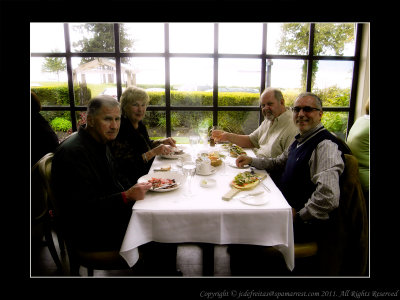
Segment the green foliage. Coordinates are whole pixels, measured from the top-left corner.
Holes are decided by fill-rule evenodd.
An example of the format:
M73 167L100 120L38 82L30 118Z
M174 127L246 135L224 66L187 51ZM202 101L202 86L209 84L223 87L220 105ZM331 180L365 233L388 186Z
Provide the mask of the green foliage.
M83 38L77 42L73 42L73 46L78 48L79 52L114 52L114 25L111 23L86 23L82 25L73 25L72 28L73 30L78 32ZM133 40L128 38L124 24L120 23L120 38L119 43L121 52L130 52L133 44ZM81 64L89 62L93 60L93 57L83 57L81 60ZM128 63L129 58L121 58L122 63Z
M315 27L314 44L313 55L343 55L345 44L354 40L354 24L318 23ZM310 52L308 48L309 42L309 33L310 23L286 23L281 26L282 34L278 46L279 54L296 55L306 55ZM306 84L307 68L307 61L305 60L302 68L301 85L305 91ZM315 79L318 69L318 60L313 61L312 76L312 81L311 85L314 86Z
M66 66L65 59L60 57L47 57L46 59L45 57L42 67L42 71L45 72L57 73L58 81L59 79L59 73L62 71L66 70ZM58 52L58 50L55 50L51 52Z
M69 130L72 126L71 121L64 119L65 118L55 117L50 123L51 127L56 131L61 131L65 132Z
M197 128L202 127L211 128L213 123L212 118L212 113L208 111L179 111L181 112L171 111L171 125L172 131L179 127L192 128ZM212 92L201 92L197 91L193 92L171 91L171 102L172 106L212 106ZM259 94L238 92L239 93L219 93L218 102L220 106L258 106L259 98ZM243 122L249 117L249 111L232 111L219 115L218 125L229 129L233 132L243 133L242 126ZM166 128L166 120L164 112L149 111L146 115L146 125L150 127L155 127ZM150 105L158 106L165 105L165 92L152 92L148 92L150 99Z
M36 93L42 104L42 105L65 105L69 106L69 93L67 85L62 85L58 86L53 86L49 87L45 86L39 87L32 87L31 90ZM75 87L74 86L75 105L85 105L91 97L91 90L85 86L79 86Z
M314 93L320 97L323 102L323 106L349 106L350 98L350 88L348 88L342 89L336 86L335 86L323 89L316 89L315 88Z

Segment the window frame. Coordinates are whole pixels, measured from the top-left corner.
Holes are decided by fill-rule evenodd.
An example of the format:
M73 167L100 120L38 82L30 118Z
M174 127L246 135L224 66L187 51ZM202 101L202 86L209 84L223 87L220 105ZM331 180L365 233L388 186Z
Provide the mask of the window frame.
M267 44L267 29L268 23L262 23L262 47L261 54L222 54L218 52L219 23L214 23L214 49L213 53L171 53L169 50L169 23L164 23L164 52L160 53L130 52L120 52L119 41L120 23L113 23L114 34L115 52L90 52L80 53L71 51L69 28L69 23L64 23L64 30L65 52L58 53L40 52L32 52L30 57L61 57L66 59L69 97L70 101L69 106L61 106L47 105L42 107L42 111L70 111L72 127L73 132L77 131L77 127L76 112L82 111L86 111L86 106L79 106L75 105L73 86L72 66L71 57L109 57L115 59L116 65L117 96L119 100L122 93L121 68L121 58L126 57L160 57L165 59L165 106L148 106L147 111L165 111L166 117L166 135L171 137L171 111L213 111L213 125L218 125L218 111L259 111L259 125L263 120L263 116L258 106L218 106L218 62L220 58L240 58L261 59L261 71L260 94L268 87L270 83L266 81L267 61L270 59L299 59L307 61L306 91L311 92L312 74L312 65L313 61L329 60L332 61L354 61L350 98L348 107L322 107L325 112L348 112L347 135L354 121L358 86L359 70L363 29L364 25L361 23L356 23L355 50L353 56L329 56L325 55L317 56L313 53L314 45L315 23L310 23L309 36L309 50L307 55L293 55L271 54L266 54ZM204 58L212 58L214 63L213 70L213 101L212 106L171 106L170 67L170 59L175 57Z

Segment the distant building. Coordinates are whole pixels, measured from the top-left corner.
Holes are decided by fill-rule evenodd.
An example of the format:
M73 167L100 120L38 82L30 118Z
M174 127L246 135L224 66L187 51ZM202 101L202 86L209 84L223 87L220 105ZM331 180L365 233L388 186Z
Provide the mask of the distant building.
M79 66L73 70L73 80L75 84L84 83L95 83L99 84L104 83L116 83L116 65L114 61L104 58L95 58L94 60ZM132 85L136 85L136 76L132 68L128 66L121 64L121 80L124 85L125 82L128 86Z

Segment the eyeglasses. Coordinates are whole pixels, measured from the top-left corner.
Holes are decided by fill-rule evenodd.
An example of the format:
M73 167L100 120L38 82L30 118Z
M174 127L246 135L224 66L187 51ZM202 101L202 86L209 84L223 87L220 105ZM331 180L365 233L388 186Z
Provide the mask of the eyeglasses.
M320 111L320 109L308 106L301 107L295 106L297 107L291 107L291 110L295 113L299 113L302 109L303 111L303 112L307 113L311 112L315 110L316 111Z

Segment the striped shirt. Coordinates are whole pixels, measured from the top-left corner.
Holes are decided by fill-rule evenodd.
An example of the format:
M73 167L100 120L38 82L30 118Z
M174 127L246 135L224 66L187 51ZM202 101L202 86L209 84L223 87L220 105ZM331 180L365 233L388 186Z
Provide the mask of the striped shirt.
M304 207L299 212L300 216L304 221L312 218L323 219L328 219L331 211L339 206L340 191L339 180L339 176L343 173L344 167L344 162L341 156L341 152L338 148L337 144L329 140L324 140L320 142L312 153L309 161L311 180L316 185L316 189L308 200ZM259 169L266 169L267 171L280 170L284 169L289 153L289 148L276 158L253 158L251 165ZM323 125L321 123L302 135L295 136L298 143L298 147L305 143L316 134Z

